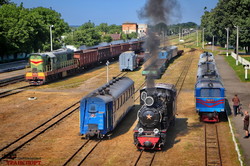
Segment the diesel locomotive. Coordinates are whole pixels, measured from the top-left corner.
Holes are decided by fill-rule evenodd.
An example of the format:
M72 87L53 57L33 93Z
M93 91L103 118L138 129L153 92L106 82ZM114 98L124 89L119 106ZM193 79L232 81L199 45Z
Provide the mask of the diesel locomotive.
M200 121L209 122L219 122L221 118L225 118L226 116L225 101L225 89L215 63L214 57L213 57L212 53L204 53L199 57L201 57L198 65L197 78L195 89L196 111L199 115L200 119Z
M32 85L41 85L51 81L56 80L86 69L87 68L95 67L100 65L106 63L107 60L111 61L117 59L121 53L129 50L139 52L142 48L143 41L136 41L125 43L116 44L89 49L87 50L81 50L73 52L72 50L68 49L61 49L49 52L39 53L32 53L29 60L30 64L30 68L26 70L26 75L25 77L27 82L28 82Z
M140 103L142 106L138 113L138 123L134 130L134 142L135 146L139 149L156 150L161 150L165 144L167 140L166 139L168 129L170 125L174 125L175 121L176 109L176 90L174 85L170 84L157 83L154 88L150 88L145 87L140 90Z

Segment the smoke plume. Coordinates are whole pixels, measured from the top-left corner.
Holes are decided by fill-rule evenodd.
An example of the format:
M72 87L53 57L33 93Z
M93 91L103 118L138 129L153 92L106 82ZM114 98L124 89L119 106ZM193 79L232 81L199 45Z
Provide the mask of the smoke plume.
M168 25L171 18L171 17L175 15L175 13L178 13L179 5L177 0L147 0L147 1L144 7L138 12L139 18L145 19L147 20L149 25L153 26L159 23L164 23ZM144 49L150 52L150 63L146 63L148 64L157 65L153 62L155 62L158 56L158 53L160 44L160 40L156 32L153 32L153 30L149 28L148 32L147 33L147 37L144 45ZM147 88L149 89L153 89L154 87L154 79L151 75L147 75ZM148 66L144 66L145 69Z

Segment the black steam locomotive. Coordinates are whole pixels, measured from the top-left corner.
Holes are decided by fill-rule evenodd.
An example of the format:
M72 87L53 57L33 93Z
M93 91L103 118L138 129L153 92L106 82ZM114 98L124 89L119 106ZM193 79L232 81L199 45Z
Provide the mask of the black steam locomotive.
M142 106L138 113L138 123L134 130L134 143L138 149L144 149L161 150L164 145L165 145L166 141L167 131L170 125L174 125L175 121L176 107L176 90L174 85L170 84L156 84L154 88L150 89L145 87L140 90L140 103Z

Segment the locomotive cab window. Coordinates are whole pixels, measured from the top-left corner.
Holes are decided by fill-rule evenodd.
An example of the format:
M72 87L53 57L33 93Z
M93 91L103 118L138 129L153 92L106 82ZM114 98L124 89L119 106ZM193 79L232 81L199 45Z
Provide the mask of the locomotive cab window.
M96 105L95 104L91 104L89 107L89 112L92 113L96 113L97 112Z
M206 89L201 89L201 93L200 91L201 95L199 96L204 97L221 97L221 91L219 88L209 89L208 89L204 88Z

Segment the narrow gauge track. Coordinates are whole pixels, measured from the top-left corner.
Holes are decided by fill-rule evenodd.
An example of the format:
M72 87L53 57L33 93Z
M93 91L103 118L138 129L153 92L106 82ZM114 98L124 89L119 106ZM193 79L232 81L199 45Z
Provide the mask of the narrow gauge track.
M51 118L35 128L7 145L0 149L0 155L2 156L0 159L0 161L7 158L12 156L12 154L13 154L24 146L49 129L60 122L67 117L78 110L80 106L80 100L69 107L65 109Z
M177 90L177 98L182 88L185 81L186 75L187 77L188 72L193 60L193 56L188 56L188 57L185 61L185 63L182 69L182 71L177 80L175 84L175 86ZM141 150L139 155L134 165L135 166L139 164L141 160L141 158L144 162L145 164L145 161L148 161L149 165L150 166L152 165L156 155L156 151L153 151L151 155L148 154L150 153L144 153L143 154L144 150ZM192 49L191 51L193 51Z
M80 106L80 101L77 101L77 102L65 109L46 121L32 130L28 132L22 136L10 143L6 145L0 149L0 156L2 156L0 159L1 162L2 160L10 157L17 151L43 133L52 127L60 122L67 117L73 113L78 111ZM124 72L126 73L119 73L116 77L122 76L121 77L125 76L128 72ZM28 87L31 85L27 86ZM6 93L8 92L3 92Z
M101 139L97 141L92 140L88 140L82 144L74 154L70 157L69 158L63 165L64 166L69 165L73 165L71 164L73 161L74 165L80 166L88 157L97 146L100 142L101 144L102 139ZM81 154L84 153L85 148L83 151L83 148L88 144L94 144L90 146L93 147L86 153L85 151L85 155L86 154L84 158L82 158ZM145 84L145 80L138 88L134 93L135 95ZM134 99L134 101L138 100L140 96L140 94L138 97ZM123 74L123 76L127 74L127 72ZM121 75L120 73L118 76ZM79 161L76 161L77 160ZM79 164L76 164L77 163Z
M193 59L193 56L188 56L188 58L186 60L181 73L179 77L178 78L177 83L176 81L175 86L177 90L177 98L182 88L187 75L190 67L192 63Z
M30 85L26 85L28 86L24 86L9 90L5 91L0 93L0 98L2 98L12 95L19 93L24 91L25 89L30 87Z
M134 166L141 165L145 165L146 162L149 166L152 166L153 164L154 159L157 152L155 151L154 151L150 153L144 153L143 154L144 150L141 150L139 155L134 165ZM143 158L143 164L140 164L141 158Z
M222 166L222 163L220 149L218 133L217 124L205 124L204 128L205 136L205 166Z
M21 82L25 80L25 79L24 75L19 75L21 76L17 76L10 78L2 80L0 80L0 87L6 86L12 84L19 82Z
M22 92L27 88L32 86L30 85L26 85L28 86L24 86L10 90L4 91L5 92L0 92L0 98L2 98L12 95ZM124 72L122 73L123 72L120 73L116 76L114 77L118 77L122 75L122 77L123 77L128 74L128 72Z

